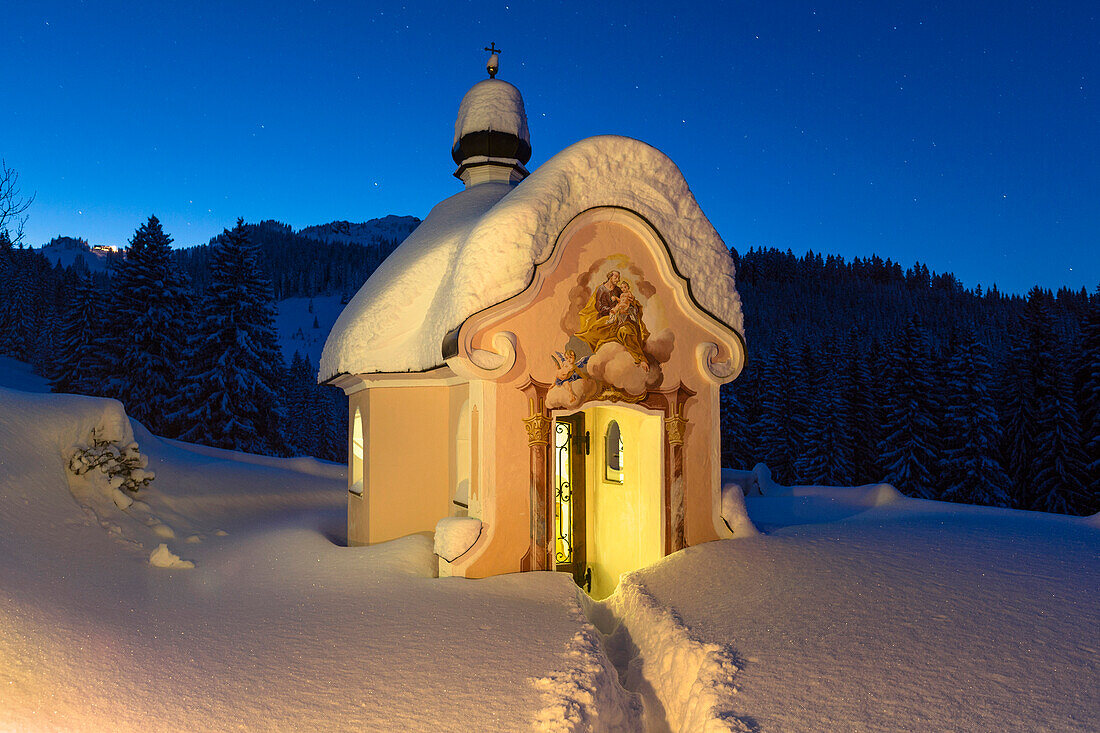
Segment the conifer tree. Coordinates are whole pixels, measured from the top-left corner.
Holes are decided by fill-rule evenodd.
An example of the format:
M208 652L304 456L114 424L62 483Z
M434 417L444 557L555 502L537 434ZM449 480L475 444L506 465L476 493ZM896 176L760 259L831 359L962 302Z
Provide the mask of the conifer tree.
M21 360L28 360L33 350L35 320L33 310L35 291L32 272L27 265L27 258L23 250L13 252L10 269L10 284L6 292L7 299L0 317L3 330L0 334L0 351Z
M1080 377L1080 387L1078 399L1081 427L1082 444L1088 463L1086 467L1086 485L1092 488L1086 513L1100 512L1100 286L1097 286L1096 292L1091 296L1083 329Z
M226 231L212 246L210 257L210 283L201 306L198 324L188 359L189 375L183 393L183 406L175 415L182 428L181 439L226 448L256 453L280 454L286 451L281 432L285 419L280 392L283 365L277 346L271 285L263 273L255 249L249 241L242 220L238 220L236 228Z
M156 216L150 216L131 239L126 258L119 268L114 290L115 296L110 315L115 325L116 341L110 347L116 357L110 379L110 391L123 402L131 416L141 421L155 432L164 433L170 429L169 412L173 411L178 397L186 335L192 331L190 293L186 278L174 263L170 237L166 235Z
M929 347L920 318L915 312L893 347L888 366L888 382L890 386L882 438L879 449L886 471L886 480L910 495L923 498L934 498L937 494L932 473L935 461L932 384L929 366Z
M849 332L845 340L842 366L844 377L841 388L844 403L848 416L851 469L850 482L854 484L868 483L878 478L875 474L874 466L877 444L877 431L875 427L875 398L871 376L868 369L867 359L860 349L860 333L854 326Z
M96 347L95 335L100 331L101 323L100 309L102 304L90 275L78 279L63 317L57 353L57 363L53 372L52 387L55 392L65 392L81 394L94 394L97 390L94 371L97 361L95 353Z
M805 444L796 463L799 481L816 485L849 485L853 484L852 449L848 410L842 393L840 375L833 371L823 382L810 409Z
M318 416L315 410L315 400L311 399L316 380L308 360L295 350L286 374L284 393L284 403L288 425L293 426L292 432L286 431L285 438L291 452L318 456Z
M993 506L1009 506L1011 502L1008 492L1009 480L999 460L999 448L1002 438L999 421L989 389L991 374L987 348L971 333L966 334L947 366L945 382L948 386L943 435L944 446L941 477L945 487L942 498L951 501Z
M0 354L10 353L9 347L11 323L9 314L11 298L11 293L15 269L13 244L6 229L0 228Z
M762 359L760 415L753 427L759 446L758 459L768 464L777 480L781 482L793 482L795 462L802 447L805 430L806 383L802 367L801 351L796 349L787 332L783 331L776 340L775 349Z
M1035 453L1033 504L1031 508L1043 511L1074 514L1086 513L1093 504L1086 488L1086 463L1081 448L1081 435L1076 406L1072 396L1070 381L1061 359L1052 364L1046 383L1039 391L1045 396L1039 406Z
M868 381L871 397L871 417L867 442L867 452L862 470L865 482L883 482L887 470L881 451L885 433L886 416L888 411L890 391L889 368L889 356L879 337L872 337L866 356L866 364L869 377Z
M740 392L744 386L739 382L723 385L720 390L721 436L723 466L742 469L751 468L751 449L747 411L740 398Z
M1029 292L1020 327L1020 337L1013 351L1005 381L1005 443L1016 504L1020 508L1047 511L1074 512L1084 511L1091 503L1085 494L1086 470L1081 444L1081 430L1066 364L1054 325L1053 298L1050 292L1036 287Z

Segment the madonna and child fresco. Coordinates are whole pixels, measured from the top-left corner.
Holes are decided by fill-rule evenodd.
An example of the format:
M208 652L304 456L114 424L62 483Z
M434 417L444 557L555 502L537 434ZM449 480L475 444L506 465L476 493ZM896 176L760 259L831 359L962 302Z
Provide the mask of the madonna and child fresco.
M654 336L645 322L646 299L652 299L657 290L625 256L618 255L603 260L578 277L577 285L570 290L570 307L562 317L561 325L567 339L563 350L553 352L553 358L558 368L546 399L547 408L575 408L591 400L638 402L644 400L649 389L659 385L663 377L660 365L670 357L674 339L672 331L665 329ZM594 282L600 283L594 288L589 285Z

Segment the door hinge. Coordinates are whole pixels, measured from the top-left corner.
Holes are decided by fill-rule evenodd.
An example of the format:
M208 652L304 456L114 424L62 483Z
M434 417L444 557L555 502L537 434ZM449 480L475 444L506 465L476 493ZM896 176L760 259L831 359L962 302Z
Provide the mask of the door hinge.
M584 450L585 456L590 454L590 431L585 431L583 440Z
M586 592L591 593L592 578L592 574L591 567L586 567L584 578L584 584Z

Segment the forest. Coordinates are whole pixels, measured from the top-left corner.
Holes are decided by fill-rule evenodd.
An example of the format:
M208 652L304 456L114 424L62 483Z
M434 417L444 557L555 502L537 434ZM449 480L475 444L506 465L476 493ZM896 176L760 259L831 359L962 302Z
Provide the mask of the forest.
M749 358L741 378L722 388L723 461L742 468L764 461L782 484L854 485L887 481L909 496L1082 515L1097 512L1100 481L1100 439L1096 417L1100 391L1100 287L1094 292L1034 288L1025 296L1002 294L996 287L965 289L951 273L935 274L920 262L909 268L875 257L845 262L841 257L754 249L742 255L731 251L737 266L737 285L745 313Z
M1100 286L1093 292L1034 288L1025 296L963 285L952 275L872 257L847 261L838 256L754 248L742 253L731 249L746 320L748 362L742 376L721 390L723 465L744 468L766 462L780 483L851 485L886 481L913 497L1075 514L1100 511ZM276 455L308 454L338 462L346 459L346 414L340 391L315 384L316 365L297 353L286 362L277 347L273 319L279 299L332 294L349 298L399 242L395 237L366 242L327 242L305 236L276 221L237 225L202 246L176 250L154 216L136 231L125 254L104 271L93 271L78 257L71 266L54 265L38 250L16 246L0 231L0 353L29 362L60 391L116 397L130 414L158 434L225 448Z

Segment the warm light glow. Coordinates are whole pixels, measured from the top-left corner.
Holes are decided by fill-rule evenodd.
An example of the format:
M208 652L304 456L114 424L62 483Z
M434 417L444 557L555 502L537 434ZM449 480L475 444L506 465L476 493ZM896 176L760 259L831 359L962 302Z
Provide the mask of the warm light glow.
M554 556L556 565L573 562L573 537L572 526L573 522L570 480L571 460L569 443L571 435L568 424L559 422L555 424L555 499L554 503L555 511L554 533L555 539Z
M592 456L586 512L587 538L587 563L592 569L593 583L591 595L600 600L614 592L621 574L643 567L661 558L663 553L662 520L662 473L663 425L661 416L635 408L600 406L586 410L586 420L602 435L607 435L611 422L618 424L619 434L617 441L599 440L601 456ZM608 455L609 448L618 453L621 482L608 480L607 475L615 455Z
M351 488L352 492L361 494L363 490L364 460L364 439L362 419L360 410L356 408L353 421L352 438L352 449L351 472L352 483Z

